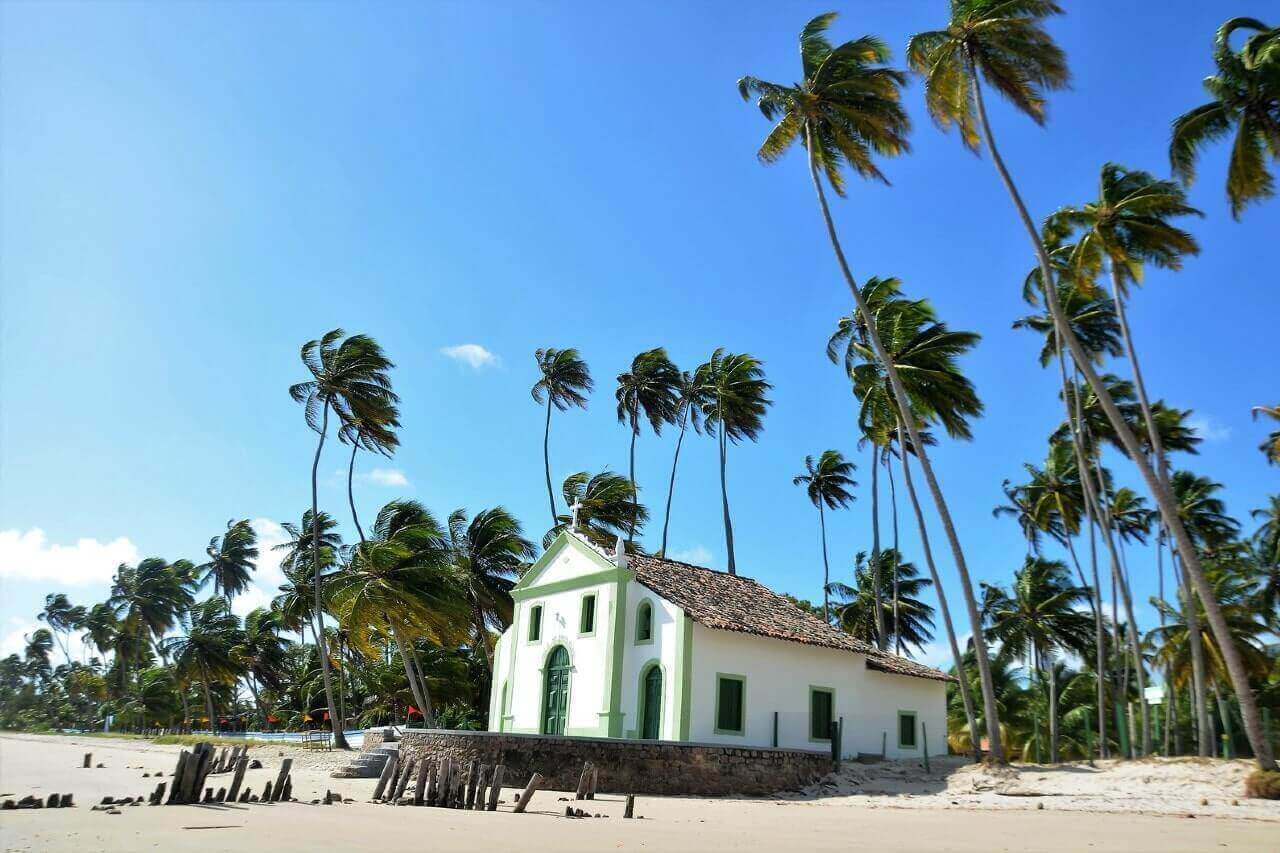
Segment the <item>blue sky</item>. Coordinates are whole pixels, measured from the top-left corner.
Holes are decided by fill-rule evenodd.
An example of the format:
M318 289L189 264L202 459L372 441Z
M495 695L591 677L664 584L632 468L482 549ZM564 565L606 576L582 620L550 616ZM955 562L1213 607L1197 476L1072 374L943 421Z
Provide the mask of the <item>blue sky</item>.
M85 603L104 596L114 562L150 555L196 558L229 518L255 518L268 538L307 507L313 438L286 389L304 376L297 348L335 326L374 335L398 364L393 378L403 399L403 447L392 461L360 458L356 497L364 517L395 496L418 498L439 513L505 504L537 540L548 524L541 452L542 411L529 398L535 347L578 346L598 380L589 410L554 417L552 474L626 468L627 433L613 417L613 379L639 350L662 345L687 369L721 346L761 357L776 390L761 441L731 448L729 482L740 570L781 590L816 598L821 574L816 513L790 481L807 454L838 447L859 462L859 503L829 520L834 574L847 577L854 551L870 548L868 459L857 451L848 383L822 353L834 319L850 310L799 154L766 169L753 156L768 127L733 87L744 72L785 82L799 76L795 37L804 21L830 4L697 4L633 7L547 4L108 3L0 5L0 284L2 484L0 488L0 640L10 652L52 589ZM1047 432L1060 420L1054 373L1037 367L1038 340L1012 329L1031 253L992 167L930 124L915 81L906 96L915 125L912 155L883 164L892 188L857 182L833 210L856 276L899 275L910 295L929 296L951 326L981 332L984 341L964 363L988 407L969 444L943 443L935 457L977 579L1005 580L1024 554L1015 524L990 517L1003 480L1043 457ZM1190 467L1225 484L1230 510L1243 517L1278 488L1279 469L1264 466L1250 406L1278 402L1272 359L1257 357L1280 306L1266 254L1280 229L1280 200L1230 220L1223 191L1227 149L1207 151L1190 198L1207 216L1191 225L1204 250L1180 275L1153 271L1130 310L1153 394L1194 410L1206 442ZM1044 130L995 101L991 120L1035 216L1091 198L1103 160L1166 173L1169 121L1202 100L1213 31L1227 15L1274 15L1269 2L1149 4L1076 2L1050 29L1069 54L1074 88L1054 96ZM714 442L692 436L682 457L672 524L672 552L724 568ZM944 2L837 3L836 38L878 33L900 54L911 33L942 25ZM640 438L637 470L644 500L660 511L675 435ZM346 520L340 450L322 461L321 505ZM1154 556L1138 551L1130 559L1141 602L1154 590ZM242 610L272 593L276 574L268 564ZM490 357L473 365L442 350L476 345ZM921 556L904 511L903 551Z

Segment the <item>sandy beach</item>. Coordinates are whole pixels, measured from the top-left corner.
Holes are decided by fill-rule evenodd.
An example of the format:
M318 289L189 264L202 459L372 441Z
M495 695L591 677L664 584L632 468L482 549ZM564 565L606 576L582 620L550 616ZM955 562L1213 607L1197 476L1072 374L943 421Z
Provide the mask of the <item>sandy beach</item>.
M312 851L319 849L588 851L611 850L846 850L853 846L884 851L1136 851L1275 850L1280 848L1280 803L1243 800L1238 787L1248 765L1242 762L1137 762L1117 767L1055 769L1025 766L988 771L951 761L936 763L928 777L912 765L856 766L808 790L766 799L639 797L637 811L643 820L622 821L623 798L606 794L591 803L591 811L608 819L566 819L562 792L539 791L526 815L510 814L511 789L504 791L505 804L494 814L368 804L374 780L332 780L328 774L351 756L263 746L249 750L265 766L245 776L256 792L278 769L282 751L294 758L294 794L300 802L274 805L126 807L117 815L90 810L104 795L137 797L155 788L155 771L170 772L181 748L128 739L6 734L0 735L0 797L16 799L28 794L74 793L75 809L0 812L0 837L5 851L124 851L141 849ZM348 805L312 805L328 789L355 800ZM81 769L86 750L102 768Z

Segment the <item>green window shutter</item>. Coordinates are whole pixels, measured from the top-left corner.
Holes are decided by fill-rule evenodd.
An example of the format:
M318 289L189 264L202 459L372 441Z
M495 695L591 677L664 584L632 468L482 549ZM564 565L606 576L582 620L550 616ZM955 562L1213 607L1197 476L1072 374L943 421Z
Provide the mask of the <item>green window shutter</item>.
M916 746L916 714L913 712L899 712L899 748L914 749Z
M540 640L542 613L542 605L536 605L530 609L530 620L528 632L528 639L531 643Z
M743 696L744 684L742 680L735 678L721 677L718 682L718 699L716 729L725 732L735 732L739 733L743 731Z
M830 740L830 727L833 720L833 694L826 690L812 689L810 694L811 712L811 728L810 737L815 740Z
M636 641L648 641L652 639L652 607L648 602L644 602L640 606L637 613Z
M596 602L596 596L593 594L583 596L581 608L579 632L583 634L588 634L593 632L595 628Z

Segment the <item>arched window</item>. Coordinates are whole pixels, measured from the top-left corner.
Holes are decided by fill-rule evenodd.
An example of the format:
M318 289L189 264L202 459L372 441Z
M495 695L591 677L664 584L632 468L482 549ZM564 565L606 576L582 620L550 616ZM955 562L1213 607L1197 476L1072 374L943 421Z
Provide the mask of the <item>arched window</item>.
M650 602L644 600L637 609L635 636L635 643L653 642L653 610Z

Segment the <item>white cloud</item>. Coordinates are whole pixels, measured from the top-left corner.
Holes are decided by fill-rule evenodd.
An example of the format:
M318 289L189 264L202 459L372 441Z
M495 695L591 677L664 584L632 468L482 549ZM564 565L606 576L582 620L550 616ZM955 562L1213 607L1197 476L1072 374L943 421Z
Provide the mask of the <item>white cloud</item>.
M699 544L687 549L672 552L667 556L673 560L706 567L712 566L714 556L708 548Z
M1215 419L1207 415L1197 415L1188 420L1187 425L1202 439L1209 442L1219 442L1228 440L1232 433L1231 428L1219 422Z
M363 477L377 485L388 487L408 487L410 484L405 474L398 469L388 468L374 468Z
M479 344L468 343L459 345L444 347L439 351L448 358L464 363L476 370L496 366L500 363L499 357Z
M7 629L0 638L0 657L6 657L11 654L22 656L26 646L26 637L41 628L48 628L47 624L34 620L27 620L15 616L9 618ZM61 644L65 642L73 660L86 660L89 656L98 654L96 650L89 652L87 646L82 642L79 633L73 631L70 635L57 635L50 657L51 665L56 666L66 662Z
M125 536L106 543L90 538L81 538L72 545L50 544L43 530L32 528L25 532L15 529L0 531L0 578L12 581L31 581L54 582L61 585L75 586L110 582L119 563L136 563L139 559L138 548Z

